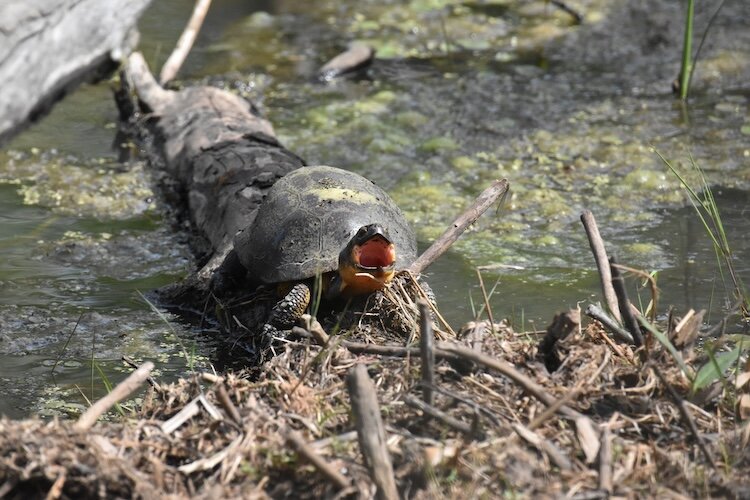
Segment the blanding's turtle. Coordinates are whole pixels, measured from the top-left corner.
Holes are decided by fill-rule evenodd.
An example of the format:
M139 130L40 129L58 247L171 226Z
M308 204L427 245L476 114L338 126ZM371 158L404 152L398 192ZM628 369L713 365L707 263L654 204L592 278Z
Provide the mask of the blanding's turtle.
M416 237L400 209L388 195L371 181L355 173L327 166L307 166L293 171L280 179L270 188L253 222L235 236L233 249L219 273L239 273L267 285L276 285L282 298L273 308L264 328L266 334L292 327L310 303L312 285L317 276L321 277L323 296L328 300L365 295L381 289L391 280L397 268L403 269L415 260L417 248Z

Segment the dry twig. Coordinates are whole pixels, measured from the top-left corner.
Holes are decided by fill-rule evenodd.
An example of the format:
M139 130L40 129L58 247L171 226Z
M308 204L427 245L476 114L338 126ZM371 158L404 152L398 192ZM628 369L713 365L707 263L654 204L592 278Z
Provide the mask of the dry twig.
M470 207L466 209L440 237L424 252L415 260L409 268L409 271L414 274L420 274L449 248L471 224L472 224L499 198L507 193L509 186L509 182L505 179L494 181L491 186L486 189L481 193Z
M453 354L459 357L482 365L486 367L497 371L504 375L520 386L528 393L536 398L548 406L552 406L556 404L556 399L547 393L543 388L521 373L508 363L504 361L493 358L468 348L444 342L440 342L436 351L436 356L443 352ZM584 416L582 414L562 404L559 409L560 413L567 418L576 419Z
M485 308L489 322L490 330L493 335L495 334L495 324L491 308L489 301L489 297L487 293L481 271L478 267L476 271L481 290ZM478 320L479 318L475 318Z
M422 300L426 301L432 312L436 316L440 322L447 330L450 334L452 338L456 338L456 333L448 322L444 318L438 309L428 296L413 272L410 270L405 270L406 274L415 286ZM444 339L439 332L434 332L438 334L438 338Z
M297 451L301 455L340 489L347 489L350 485L350 481L331 465L320 456L303 438L299 433L293 430L288 430L285 434L286 439Z
M375 50L370 46L359 43L354 43L345 51L339 54L329 61L320 69L318 73L321 80L328 81L332 80L336 77L362 69L371 64L375 54Z
M180 37L174 50L165 63L160 73L159 82L162 86L169 82L176 76L190 51L201 27L211 4L211 0L197 0L193 11L186 27Z
M127 355L123 355L121 358L123 362L130 366L130 367L134 369L138 369L139 365ZM160 386L153 377L150 376L145 379L156 391L162 391Z
M239 412L236 407L232 402L230 397L223 383L217 385L216 392L219 402L231 419L234 422L239 425L241 424L242 420Z
M513 424L512 426L517 435L543 452L548 456L550 460L562 470L567 471L572 470L572 463L562 451L550 441L544 439L538 434L532 430L527 428L520 424Z
M589 304L584 312L588 316L598 321L620 341L630 345L634 344L632 335L611 318L599 307L593 304Z
M634 345L640 348L643 344L643 337L638 323L630 307L630 303L623 279L619 272L615 258L611 256L610 261L610 270L612 278L612 285L617 296L620 314L623 322L625 326L632 336Z
M612 449L611 434L608 426L604 425L601 437L601 443L599 451L599 472L598 483L599 489L605 491L609 494L612 494L613 490L612 475Z
M397 489L390 456L387 449L385 432L374 386L367 372L367 367L363 364L359 363L350 370L347 379L347 386L351 401L353 414L358 434L361 451L366 458L367 464L373 481L377 488L377 497L386 500L397 500L399 497Z
M607 253L594 216L591 211L586 210L581 214L581 219L599 272L603 295L607 306L617 321L621 321L619 310L618 300L612 285L612 278Z
M341 345L349 350L352 354L373 354L385 356L402 357L416 357L420 356L421 352L419 348L411 347L406 347L391 345L381 345L357 342L349 341L342 341ZM435 359L459 360L461 357L449 352L434 350Z
M688 429L695 439L708 464L714 469L716 468L712 455L708 449L702 437L699 433L695 422L687 408L684 401L669 383L655 364L651 363L650 368L664 386L677 407L682 418Z
M555 403L549 406L537 417L528 425L529 430L533 430L539 427L558 411L561 406L565 405L576 397L582 392L586 385L592 384L599 376L609 362L611 356L609 351L605 351L605 358L595 373L588 380L583 381L574 388L566 393L563 397L558 399Z
M112 406L126 398L133 392L140 387L147 378L154 367L153 362L147 361L120 383L106 396L97 401L82 414L74 426L78 431L84 431L90 428L102 414L109 410Z
M190 419L200 413L200 404L204 407L213 420L219 421L223 419L221 413L201 394L195 398L188 404L182 408L179 412L169 419L161 424L161 430L166 434L172 433Z
M421 299L418 303L420 315L420 333L421 367L422 392L424 401L429 405L433 405L433 394L432 387L434 383L434 366L435 362L434 345L434 339L431 322L432 321L428 304Z
M656 320L656 312L659 296L659 291L654 276L642 270L620 264L616 264L619 270L632 273L640 277L648 283L652 298L650 306L643 314L649 314L652 322Z
M442 422L452 428L464 434L471 436L475 433L471 425L462 422L449 415L432 405L428 404L421 400L410 395L405 395L403 401L409 406L416 409L421 410L424 414L434 418Z
M581 13L571 7L565 2L561 0L550 0L550 3L571 16L576 24L580 24L583 21L584 17Z

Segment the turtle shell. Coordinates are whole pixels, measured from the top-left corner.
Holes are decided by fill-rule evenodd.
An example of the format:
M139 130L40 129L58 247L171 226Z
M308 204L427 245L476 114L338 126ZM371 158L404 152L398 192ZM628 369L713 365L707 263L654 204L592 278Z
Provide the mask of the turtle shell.
M353 172L326 166L307 166L291 172L276 182L268 192L253 222L235 237L234 245L240 261L253 277L267 283L303 280L338 268L338 255L361 226L376 223L382 225L396 249L396 269L406 268L416 257L416 237L400 209L386 193L371 181Z

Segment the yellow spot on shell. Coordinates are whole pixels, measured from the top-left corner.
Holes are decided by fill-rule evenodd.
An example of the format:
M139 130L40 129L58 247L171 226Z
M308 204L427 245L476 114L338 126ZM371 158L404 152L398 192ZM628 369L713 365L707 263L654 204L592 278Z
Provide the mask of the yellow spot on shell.
M346 200L361 204L377 203L377 198L371 194L362 191L358 191L350 189L335 187L321 187L308 190L310 194L315 196L322 201L337 201Z

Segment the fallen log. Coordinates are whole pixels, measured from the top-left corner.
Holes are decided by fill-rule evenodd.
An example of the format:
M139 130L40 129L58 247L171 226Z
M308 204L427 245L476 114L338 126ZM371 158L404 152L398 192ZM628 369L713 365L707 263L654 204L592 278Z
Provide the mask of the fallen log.
M199 237L207 239L206 263L191 284L205 291L212 273L221 263L231 248L234 235L253 221L266 192L280 177L304 165L303 160L280 144L270 123L261 117L251 103L233 94L211 87L191 87L178 92L164 89L157 83L139 52L129 58L125 76L133 85L138 98L138 106L142 115L136 119L138 131L142 131L144 125L153 136L153 144L159 145L157 162L163 163L165 171L178 182L178 191L186 203L191 222Z
M112 73L134 46L137 39L136 22L151 0L112 0L105 2L94 0L29 0L0 2L0 81L3 87L0 93L0 145L29 124L47 113L56 102L82 82L97 80Z

